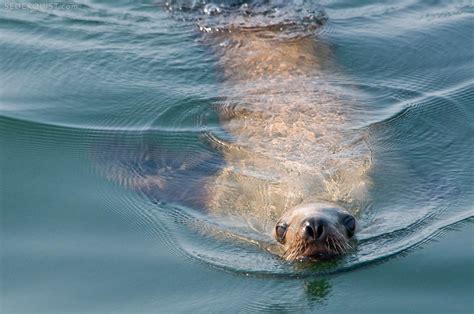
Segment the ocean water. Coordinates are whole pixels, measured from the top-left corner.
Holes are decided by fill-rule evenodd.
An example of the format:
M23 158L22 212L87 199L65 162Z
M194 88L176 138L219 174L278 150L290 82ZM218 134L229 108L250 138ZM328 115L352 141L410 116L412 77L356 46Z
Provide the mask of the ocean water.
M372 156L370 200L359 216L362 228L355 251L338 260L309 266L285 262L255 246L199 230L231 231L251 239L262 237L244 225L234 225L211 218L198 209L170 201L158 193L145 194L133 188L136 177L165 168L176 182L217 171L224 161L202 141L202 132L223 135L214 108L223 95L216 57L208 47L198 26L224 28L232 12L201 5L198 1L159 2L151 1L2 2L0 9L0 313L44 313L243 312L470 313L474 311L474 233L472 219L474 212L474 57L474 7L470 1L327 1L304 3L324 15L325 23L310 35L326 46L323 74L354 106L354 127L367 133ZM263 12L259 23L284 23L286 18L299 21L303 12L276 0L261 7L278 8L282 14L269 17ZM300 35L304 30L292 26L285 29L284 36ZM191 160L197 163L191 171L181 172L180 165ZM204 164L192 156L206 156ZM223 11L206 15L205 10ZM117 165L126 171L116 173Z

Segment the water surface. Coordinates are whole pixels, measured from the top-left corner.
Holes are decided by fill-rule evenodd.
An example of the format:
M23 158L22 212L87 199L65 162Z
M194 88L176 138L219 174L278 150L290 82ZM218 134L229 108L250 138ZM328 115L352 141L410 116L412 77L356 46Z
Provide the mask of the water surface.
M372 158L370 202L360 215L362 227L356 251L335 262L311 266L286 263L253 245L195 231L196 227L242 234L251 239L266 238L243 225L212 219L194 208L161 200L161 195L144 195L129 187L132 177L162 166L171 168L178 182L190 174L178 172L181 162L204 156L205 163L193 168L192 176L221 168L223 160L201 141L203 132L223 135L212 106L223 96L215 56L202 41L196 22L221 27L220 20L210 20L197 9L177 15L161 3L141 1L110 3L84 0L71 5L12 7L3 2L0 12L0 126L1 134L1 311L6 312L124 312L255 310L280 311L382 312L473 312L473 232L474 172L473 47L473 5L466 1L397 1L381 3L366 1L323 1L314 8L323 7L328 20L314 36L330 49L323 70L329 81L351 99L354 127L368 132ZM125 165L119 179L108 171L116 165ZM289 28L286 36L302 30Z

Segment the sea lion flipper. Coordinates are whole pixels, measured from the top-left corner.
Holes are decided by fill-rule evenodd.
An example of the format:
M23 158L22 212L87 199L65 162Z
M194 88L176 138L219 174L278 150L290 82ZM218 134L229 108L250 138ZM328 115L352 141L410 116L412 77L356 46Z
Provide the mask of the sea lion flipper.
M111 142L107 144L102 143L94 149L93 159L96 166L105 177L121 185L141 193L154 202L166 202L177 203L195 208L204 208L206 193L205 187L207 181L219 168L222 161L218 153L207 149L198 143L184 148L167 146L152 140L142 140L131 143L125 140Z
M202 132L199 139L213 151L217 152L223 156L233 156L233 158L244 158L249 154L248 150L241 146L227 139L224 139L210 132Z

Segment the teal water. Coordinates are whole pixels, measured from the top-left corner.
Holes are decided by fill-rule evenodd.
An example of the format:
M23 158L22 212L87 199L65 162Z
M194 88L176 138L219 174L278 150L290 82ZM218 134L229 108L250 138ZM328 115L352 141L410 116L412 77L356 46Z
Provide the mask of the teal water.
M356 252L332 264L308 268L286 263L256 247L195 233L194 225L227 228L258 237L244 227L222 225L193 208L159 201L160 195L143 195L119 182L109 173L111 165L123 164L139 172L152 166L142 156L152 154L155 163L177 169L185 157L197 153L210 156L206 165L193 169L196 176L220 166L221 160L199 140L203 131L221 133L212 104L221 96L215 57L205 46L195 25L199 11L182 16L165 10L161 2L105 2L89 1L61 4L12 6L13 2L2 2L0 10L0 128L1 135L0 306L1 313L58 312L220 312L225 311L402 313L469 313L474 311L473 239L474 167L473 18L474 8L469 1L321 1L329 20L316 36L330 48L325 72L344 73L345 79L332 81L358 104L355 114L358 127L369 131L369 143L373 156L371 201L360 217L362 226Z

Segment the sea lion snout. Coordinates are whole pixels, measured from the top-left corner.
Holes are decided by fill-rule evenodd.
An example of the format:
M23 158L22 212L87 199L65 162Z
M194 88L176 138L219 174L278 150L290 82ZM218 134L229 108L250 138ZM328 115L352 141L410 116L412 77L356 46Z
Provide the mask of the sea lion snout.
M315 241L324 241L325 236L328 223L325 219L321 219L315 218L312 217L303 221L303 228L302 230L304 239L308 242Z
M318 259L325 259L337 256L345 253L352 248L350 243L356 231L357 225L356 220L352 214L333 204L327 203L311 203L298 206L286 212L277 223L273 232L273 236L278 242L284 246L284 252L283 257L288 260L294 260L307 258Z

